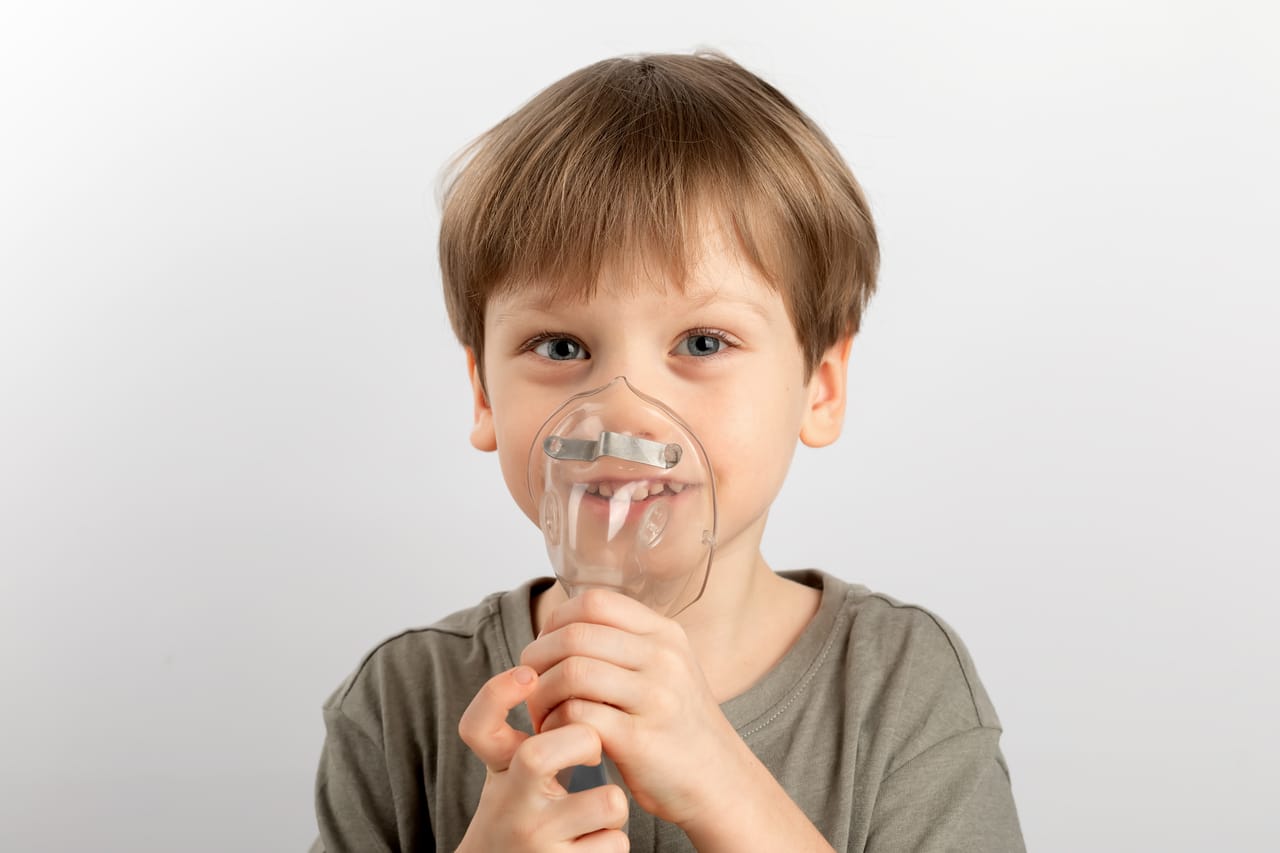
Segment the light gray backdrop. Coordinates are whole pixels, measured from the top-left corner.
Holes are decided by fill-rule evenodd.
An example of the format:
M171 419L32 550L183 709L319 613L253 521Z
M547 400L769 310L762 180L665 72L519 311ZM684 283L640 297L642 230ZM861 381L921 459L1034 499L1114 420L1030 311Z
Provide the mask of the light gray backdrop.
M269 3L7 3L0 21L0 850L281 851L304 849L313 835L312 780L323 733L319 705L375 642L546 570L540 538L505 494L494 459L471 450L463 355L445 321L434 256L436 172L449 155L549 82L590 61L625 52L717 46L769 78L815 116L845 153L867 190L883 236L884 277L852 356L850 425L836 448L800 452L765 541L775 567L817 566L936 610L965 637L1006 726L1004 743L1028 842L1035 851L1276 850L1277 676L1278 313L1277 20L1272 4L1199 2L737 3L552 4Z

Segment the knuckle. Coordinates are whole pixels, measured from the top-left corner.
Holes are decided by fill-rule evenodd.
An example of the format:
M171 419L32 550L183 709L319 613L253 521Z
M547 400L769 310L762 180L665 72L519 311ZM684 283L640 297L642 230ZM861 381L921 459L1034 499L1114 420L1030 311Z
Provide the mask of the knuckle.
M512 760L512 764L520 766L527 774L535 776L541 775L544 771L550 756L544 738L533 737L526 740L518 747Z
M683 657L679 651L668 646L664 646L656 653L656 662L664 671L672 671L681 667L683 662Z
M527 821L519 821L512 828L512 836L518 847L522 848L534 846L538 839L538 833L539 827L534 823Z
M457 729L460 739L469 747L473 747L474 727L465 714L459 721Z
M566 650L575 651L590 648L590 638L591 630L588 624L579 622L568 625L564 630L564 639Z
M659 716L664 717L673 715L677 709L678 704L670 692L663 690L658 690L650 695L650 703Z
M589 683L591 666L588 658L575 656L566 659L564 663L564 674L567 685L571 688L577 687Z
M606 591L598 589L590 589L582 593L582 609L584 614L594 618L601 618L607 613L609 602L609 597Z
M601 753L602 747L599 736L593 728L581 722L575 722L566 727L575 732L577 737L584 739L585 745L591 752L597 756Z
M580 723L584 722L586 715L587 703L583 700L576 698L571 698L562 703L562 712L565 719L569 722L576 723Z
M619 786L611 784L602 787L604 803L604 810L606 818L612 821L626 820L629 812L628 800Z
M673 650L687 645L688 639L687 635L680 624L669 620L664 620L655 633L665 641L666 647Z
M474 749L481 737L481 727L470 707L462 716L458 723L458 734L462 741L469 747Z

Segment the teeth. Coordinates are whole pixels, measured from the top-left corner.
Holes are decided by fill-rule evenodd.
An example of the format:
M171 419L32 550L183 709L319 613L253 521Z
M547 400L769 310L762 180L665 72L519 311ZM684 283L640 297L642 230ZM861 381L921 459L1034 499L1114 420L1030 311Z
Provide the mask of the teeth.
M587 493L611 499L623 499L638 502L663 494L680 494L687 486L681 483L658 481L649 482L643 481L612 482L588 483L585 488Z

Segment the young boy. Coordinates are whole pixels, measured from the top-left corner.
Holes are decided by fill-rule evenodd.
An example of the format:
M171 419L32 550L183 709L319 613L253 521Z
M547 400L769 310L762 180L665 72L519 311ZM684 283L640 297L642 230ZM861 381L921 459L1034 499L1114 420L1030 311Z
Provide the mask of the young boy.
M528 453L541 424L566 398L621 377L671 407L702 441L714 474L719 517L714 560L703 597L671 619L613 591L595 590L570 598L551 579L539 579L379 645L324 705L327 734L317 779L318 851L761 850L1023 850L994 709L959 638L932 614L815 570L774 573L759 552L765 521L799 440L815 448L834 442L842 428L850 344L875 281L879 252L867 204L849 169L819 129L778 91L721 55L649 55L597 63L556 83L480 139L456 172L445 199L440 249L447 307L466 356L474 394L473 446L497 453L508 491L531 521L539 517L525 479ZM632 799L614 784L569 794L556 780L561 769L597 763L603 752L614 762Z

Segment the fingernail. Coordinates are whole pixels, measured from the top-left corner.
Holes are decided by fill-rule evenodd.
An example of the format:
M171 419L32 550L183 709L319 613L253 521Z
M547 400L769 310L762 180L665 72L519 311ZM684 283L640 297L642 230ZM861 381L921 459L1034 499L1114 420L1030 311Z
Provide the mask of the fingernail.
M514 671L514 678L519 684L526 685L532 683L536 674L529 667L519 666Z

